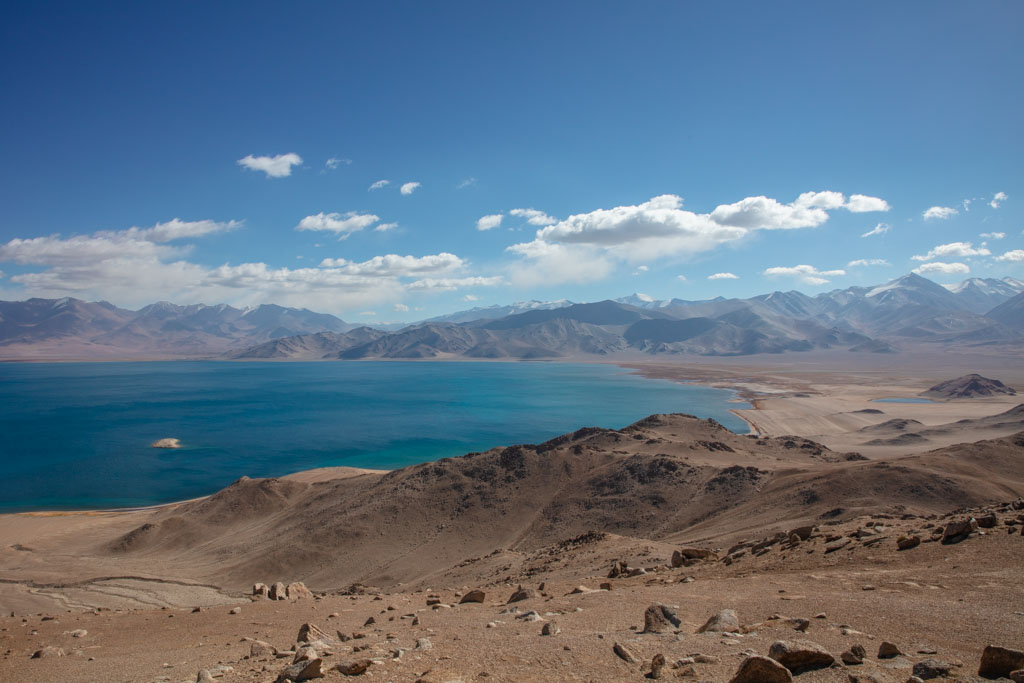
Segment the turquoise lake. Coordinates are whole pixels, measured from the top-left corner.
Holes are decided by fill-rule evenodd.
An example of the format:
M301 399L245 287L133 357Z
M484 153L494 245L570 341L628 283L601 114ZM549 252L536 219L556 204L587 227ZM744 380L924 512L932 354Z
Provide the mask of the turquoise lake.
M420 362L314 362L258 363L174 361L170 362L0 364L0 512L39 509L85 509L150 505L210 494L242 476L276 476L314 467L337 465L389 469L514 443L537 443L584 426L620 428L653 412L682 412L713 418L737 432L746 433L747 425L728 411L741 406L728 391L644 378L611 365L554 363ZM153 449L149 444L166 436L181 439L179 450Z

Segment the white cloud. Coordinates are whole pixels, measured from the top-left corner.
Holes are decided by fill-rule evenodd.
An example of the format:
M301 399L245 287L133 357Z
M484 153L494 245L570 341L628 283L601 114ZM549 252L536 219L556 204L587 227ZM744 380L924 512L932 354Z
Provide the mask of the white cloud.
M298 154L289 153L275 156L257 156L249 155L237 160L237 164L254 171L263 171L267 177L286 177L291 175L292 167L302 163L302 159Z
M942 220L947 219L959 213L957 209L952 207L933 206L922 213L924 220L933 220L938 219Z
M557 223L557 219L554 218L539 210L531 208L518 208L508 211L510 215L518 217L526 218L528 223L535 226L545 226Z
M995 258L995 260L1003 262L1024 262L1024 250L1017 249L1008 251L1001 255Z
M995 194L989 204L994 210L1000 208L1002 202L1006 201L1008 197L1006 193L1000 191Z
M360 316L371 317L376 317L377 315L378 314L374 311L363 311L359 313Z
M408 182L401 185L400 189L400 193L407 196L412 194L415 190L422 186L420 182Z
M338 168L342 164L346 165L350 165L354 162L352 159L344 158L339 158L333 157L325 160L325 170L334 170Z
M985 239L1000 240L1006 238L1006 233L1002 232L990 232L986 233L981 233L979 236Z
M890 205L884 199L858 194L853 194L845 206L851 213L878 212L885 212L891 209Z
M402 256L392 254L377 256L362 262L355 262L340 258L324 258L319 266L352 275L382 277L416 277L429 274L449 273L463 268L466 264L462 259L451 253L443 252L438 254L415 257L410 255Z
M514 245L506 250L524 258L525 262L512 267L512 282L537 284L568 282L587 282L605 277L622 261L634 264L665 258L692 256L747 237L755 230L788 229L818 226L828 219L830 209L849 208L842 193L825 191L802 193L792 204L783 204L769 197L749 197L732 204L720 205L707 215L684 210L682 198L676 195L660 195L638 205L620 206L573 215L538 230L533 241ZM861 209L874 199L861 197L856 208ZM537 268L537 274L529 275L530 268Z
M474 177L470 177L463 180L456 185L456 189L463 189L477 185L477 179Z
M503 283L503 278L499 276L486 277L478 276L470 276L472 277L452 278L426 278L412 282L406 287L410 290L452 291L464 287L495 286L499 285Z
M393 311L401 313L402 312L407 312L411 309L407 305L400 303L395 303L393 306Z
M513 264L510 268L510 280L517 286L525 287L562 284L567 283L585 283L600 280L609 275L614 267L611 259L601 250L588 245L566 245L538 240L527 243L518 244L505 248L508 252L524 257L527 261Z
M685 275L684 275L681 274L676 276L676 279L683 282L687 281L687 279Z
M876 235L884 234L888 232L891 228L890 224L882 223L878 223L873 229L862 234L861 237L864 238Z
M645 273L649 271L649 267L646 265L639 265L633 273L634 276L639 275Z
M389 223L382 223L378 225L374 228L374 231L379 232L385 232L390 231L398 227L398 222L391 222Z
M832 277L846 275L845 271L841 269L821 271L814 267L806 264L803 264L792 267L769 267L762 273L767 276L788 276L797 277L802 281L808 284L819 285L829 282L828 278Z
M963 208L965 212L970 212L970 207L974 199L967 198L969 199L963 199L962 204Z
M467 294L461 299L465 302L473 302L478 301L478 297L474 295L470 294Z
M917 268L913 269L912 273L925 274L934 273L947 275L958 274L966 274L970 272L970 268L966 264L957 262L951 263L937 262L923 264Z
M351 233L363 230L379 220L378 216L370 214L359 214L355 212L347 212L343 214L335 212L329 213L319 212L321 213L304 217L294 229L302 231L327 231L339 234L339 239L346 239Z
M707 276L707 280L737 279L740 277L730 272L720 272Z
M381 189L390 184L390 180L384 179L376 181L369 186L368 190L371 191Z
M951 257L964 258L974 256L987 256L991 254L990 250L984 247L973 247L972 243L968 242L955 242L937 246L925 254L911 256L912 259L918 261L930 261L936 258Z
M859 259L851 261L847 264L847 267L857 267L880 266L889 266L891 265L887 260L878 258L872 259Z
M489 215L485 215L478 219L477 224L477 229L481 231L486 231L500 226L503 218L503 214L493 214Z

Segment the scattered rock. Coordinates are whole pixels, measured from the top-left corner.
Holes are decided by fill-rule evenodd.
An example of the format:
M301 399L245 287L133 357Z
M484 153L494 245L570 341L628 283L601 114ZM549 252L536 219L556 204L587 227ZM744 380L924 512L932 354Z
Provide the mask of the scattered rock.
M897 548L901 551L912 549L920 545L922 539L918 536L915 535L907 537L902 536L897 539Z
M486 595L484 591L480 590L470 590L460 600L460 604L475 603L482 603L485 601Z
M627 648L619 643L615 642L613 646L613 652L621 659L629 663L638 663L639 659Z
M645 611L644 616L644 625L642 633L659 633L679 627L681 622L673 609L665 605L659 604L649 606Z
M998 519L995 513L989 513L976 518L977 523L980 528L994 528L998 523Z
M841 549L845 547L851 543L851 538L842 538L826 544L823 551L827 554L834 552Z
M711 617L698 631L698 633L711 632L735 632L739 631L740 625L738 617L735 611L731 609L726 609Z
M267 642L259 640L254 640L250 645L250 657L259 657L276 655L277 650Z
M416 643L415 650L426 651L432 650L432 643L429 639L425 638L419 638Z
M198 671L196 678L196 683L214 683L215 679L210 671L206 669L202 669Z
M235 615L240 614L242 610L241 609L240 607L235 607L229 610L229 615Z
M884 641L880 644L877 656L880 659L894 658L903 654L898 646L888 641Z
M280 582L276 582L268 589L268 598L272 600L283 600L287 599L287 590L284 584Z
M793 641L776 641L770 647L768 655L794 673L829 667L835 662L835 658L821 646L811 641L805 640L795 640Z
M1011 672L1024 669L1024 651L989 645L984 650L981 658L978 675L983 677L996 678L1003 676L1008 676Z
M923 680L947 677L951 671L952 667L950 664L934 659L928 658L914 664L912 674Z
M71 637L76 638L82 638L87 636L88 632L86 629L78 629L70 632Z
M307 643L320 640L329 641L333 640L333 638L314 624L308 623L304 623L300 628L297 635L296 642L301 643Z
M367 671L372 664L371 659L360 659L354 661L346 662L342 662L336 665L335 669L345 676L353 676L360 675Z
M740 665L734 676L730 679L730 683L788 683L793 680L790 670L773 659L758 655L754 655L746 658Z
M1013 671L1009 674L1009 678L1016 683L1024 683L1024 669L1022 669Z
M595 592L594 589L587 588L586 586L580 585L573 588L569 593L570 595L583 594L588 593Z
M53 646L45 646L32 654L31 659L40 659L65 656L65 653L63 649Z
M302 646L297 649L293 658L293 664L301 662L311 661L319 658L319 654L317 653L316 649L310 646Z
M278 676L277 683L282 683L289 681L297 682L324 677L325 673L323 669L323 660L318 658L308 661L302 661L292 664L281 672Z
M294 600L306 598L311 599L314 597L311 591L307 588L303 582L293 582L286 587L286 595L288 599Z
M662 676L662 671L666 663L666 659L664 655L658 652L652 659L651 666L651 670L647 677L654 679L660 679Z
M858 665L862 664L864 659L867 655L865 648L861 644L856 644L841 654L840 658L843 663L849 665Z
M252 595L258 597L267 597L269 593L269 588L266 584L262 583L254 583L252 591Z
M557 634L561 632L561 629L553 622L546 622L542 628L541 633L542 636L552 636Z
M520 584L516 590L508 600L506 604L532 599L537 597L537 593L534 589L525 588Z
M714 552L704 549L692 547L685 547L674 551L671 560L671 566L674 568L690 565L697 561L707 560L714 561L718 559Z
M970 518L952 521L948 522L942 532L941 543L946 544L951 544L960 542L964 540L973 532L977 530L979 523L972 517Z

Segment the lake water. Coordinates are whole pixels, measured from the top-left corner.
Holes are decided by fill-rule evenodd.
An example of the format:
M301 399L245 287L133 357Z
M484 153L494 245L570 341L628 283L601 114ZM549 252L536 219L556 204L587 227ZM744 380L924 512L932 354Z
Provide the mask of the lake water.
M643 378L611 365L549 363L421 362L250 362L179 362L0 364L0 511L101 508L148 505L210 494L242 476L276 476L314 467L339 465L388 469L513 443L537 443L584 426L620 428L653 412L684 412L714 418L736 432L747 432L747 425L727 410L747 405L734 403L732 392ZM180 438L183 449L153 449L150 444L159 438Z

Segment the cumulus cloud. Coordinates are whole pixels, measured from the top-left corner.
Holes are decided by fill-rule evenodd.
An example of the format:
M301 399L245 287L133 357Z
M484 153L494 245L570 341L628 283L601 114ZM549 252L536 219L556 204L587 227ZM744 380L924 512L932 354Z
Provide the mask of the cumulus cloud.
M1002 202L1006 201L1008 199L1008 195L1004 192L1000 191L995 194L989 204L994 210L1000 208Z
M1024 262L1024 250L1017 249L1008 251L1001 255L996 257L995 260L1003 262Z
M290 153L274 156L257 156L249 155L237 160L237 164L251 170L264 172L268 178L286 177L291 175L292 167L302 163L302 159L298 154Z
M1000 240L1006 238L1006 233L1002 232L990 232L986 233L981 233L980 236L985 239Z
M374 228L374 231L379 232L385 232L393 230L398 227L398 222L390 222L388 223L382 223L378 225Z
M889 266L891 265L887 260L878 258L872 259L859 259L851 261L847 264L847 267L857 267L880 266Z
M451 272L463 268L466 262L452 253L443 252L438 254L416 257L410 255L402 256L392 254L377 256L362 262L355 262L340 258L324 258L320 264L320 268L327 268L351 275L386 277L409 277Z
M409 306L401 303L395 303L393 306L393 311L399 313L403 312L407 312L410 310Z
M500 226L503 219L503 214L492 214L483 216L477 220L476 228L480 231L486 231Z
M991 254L990 250L982 246L976 248L969 242L955 242L936 246L925 254L911 256L912 259L918 261L930 261L936 258L941 258L952 257L963 258L975 256L987 256Z
M510 215L518 217L526 218L528 223L535 226L545 226L554 224L558 220L543 212L532 208L517 208L509 211Z
M368 190L371 191L381 189L390 184L390 180L384 179L376 181L369 186Z
M412 194L415 190L422 186L420 182L407 182L400 186L400 193L407 196Z
M720 272L707 276L707 280L737 279L740 277L730 272Z
M924 220L945 220L959 213L958 209L951 207L933 206L922 213Z
M853 213L878 212L886 212L891 209L890 205L884 199L858 194L850 195L850 200L846 203L845 208Z
M768 268L762 273L767 276L789 276L796 277L807 284L818 285L824 284L829 282L829 277L841 276L846 274L844 270L840 269L820 271L813 266L803 264L791 267L774 267Z
M684 275L681 274L676 276L676 279L683 282L687 281L687 279L685 275Z
M970 269L966 264L957 262L950 263L942 262L923 263L919 268L914 268L912 272L919 274L928 274L932 273L945 275L962 274L970 273Z
M426 278L412 282L406 287L411 290L453 291L457 289L467 287L496 286L503 283L503 278L499 276L484 277L479 275L459 278Z
M383 255L359 262L328 258L318 268L275 268L261 262L223 265L213 268L185 260L194 245L172 242L236 228L241 222L189 221L174 220L148 227L64 237L56 235L26 239L16 238L0 245L0 261L34 267L32 271L15 275L7 281L21 288L19 294L49 298L69 295L92 300L110 300L122 306L141 306L156 300L172 300L184 303L219 302L246 305L271 302L339 313L349 310L398 300L410 290L450 290L465 286L492 286L502 283L502 277L481 277L466 273L467 263L451 253L416 256Z
M370 214L359 214L355 212L347 212L343 214L335 212L329 213L319 212L321 213L304 217L294 229L301 231L327 231L339 234L339 240L347 238L351 233L363 230L379 220L378 216Z
M537 230L534 241L511 246L508 251L525 258L515 269L514 282L544 282L549 275L561 282L582 282L603 278L621 261L635 264L658 259L692 256L723 245L740 241L755 231L815 227L827 221L830 209L849 209L850 205L842 193L831 191L803 193L789 205L764 196L746 198L732 204L724 204L705 214L684 210L682 197L672 194L657 196L637 205L620 206L572 215ZM863 210L874 199L860 195L856 209ZM537 277L526 277L526 272L533 264L541 269ZM885 200L877 200L875 207L881 207Z
M885 234L890 230L891 226L885 223L879 223L872 229L862 234L861 237L864 238L876 235Z
M478 301L478 297L474 295L470 294L467 294L461 299L465 302L473 302Z

